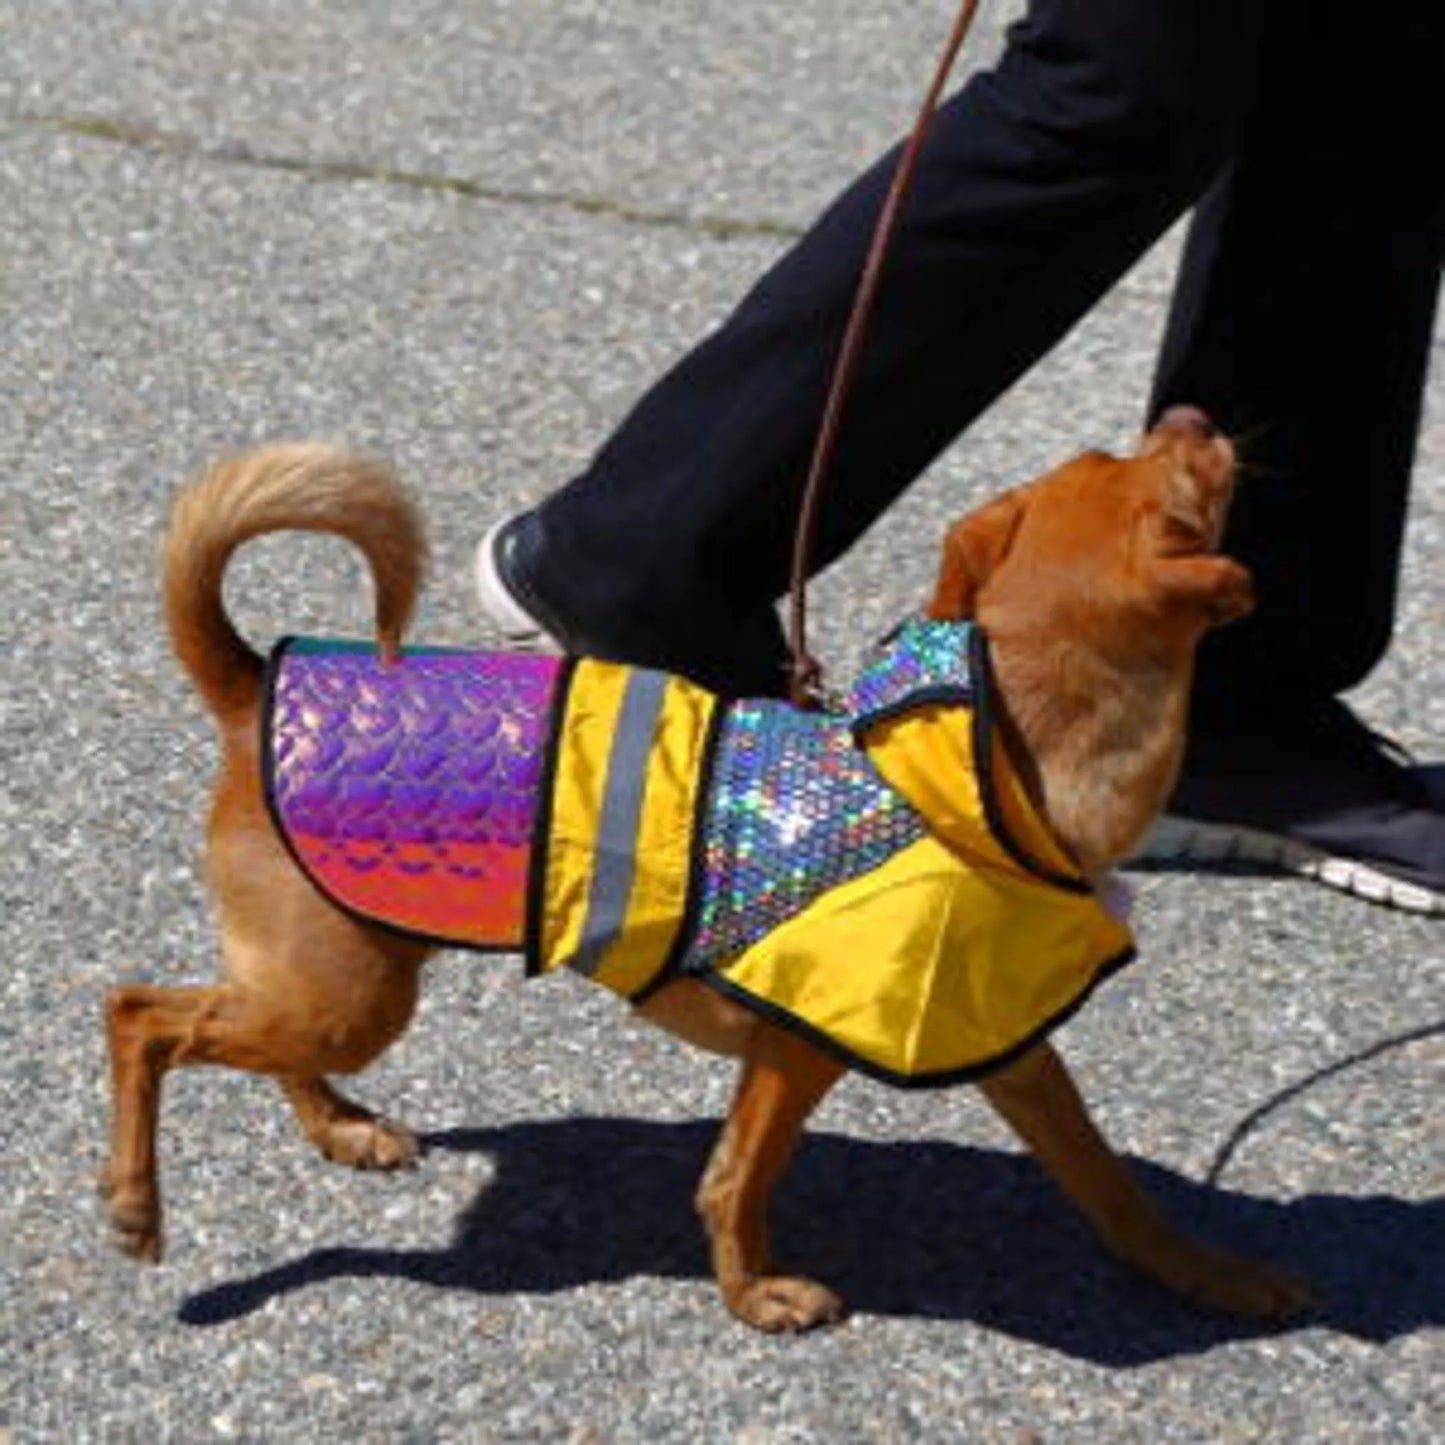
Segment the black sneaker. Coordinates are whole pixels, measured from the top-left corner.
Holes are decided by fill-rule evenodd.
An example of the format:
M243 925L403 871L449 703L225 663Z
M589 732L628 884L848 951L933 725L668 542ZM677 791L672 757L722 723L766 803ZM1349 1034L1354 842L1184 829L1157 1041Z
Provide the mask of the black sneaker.
M787 685L787 650L776 609L767 603L743 610L728 607L685 610L677 606L665 627L652 618L589 617L585 623L568 619L541 595L535 579L543 572L541 527L534 514L524 511L502 520L485 534L476 552L474 579L482 610L512 649L585 655L677 672L725 696L783 696Z
M527 513L518 513L497 523L485 534L477 548L474 578L483 613L501 631L508 646L521 651L555 652L580 650L564 624L543 604L526 578L523 553L527 545Z
M1270 718L1268 727L1225 737L1219 729L1192 739L1183 774L1169 807L1133 861L1149 864L1244 864L1297 874L1375 902L1426 915L1445 915L1445 766L1417 766L1395 745L1366 728L1342 703L1333 702L1306 715Z

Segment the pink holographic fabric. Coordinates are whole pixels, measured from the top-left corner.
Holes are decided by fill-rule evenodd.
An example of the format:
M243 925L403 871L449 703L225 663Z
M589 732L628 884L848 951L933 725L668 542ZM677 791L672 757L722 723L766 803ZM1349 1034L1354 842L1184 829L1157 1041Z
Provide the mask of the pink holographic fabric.
M273 660L272 706L265 724L269 796L276 820L297 858L324 893L353 913L442 941L484 948L516 949L522 943L528 874L551 706L561 665L559 658L491 652L410 651L395 665L383 666L371 648L301 640L285 644Z

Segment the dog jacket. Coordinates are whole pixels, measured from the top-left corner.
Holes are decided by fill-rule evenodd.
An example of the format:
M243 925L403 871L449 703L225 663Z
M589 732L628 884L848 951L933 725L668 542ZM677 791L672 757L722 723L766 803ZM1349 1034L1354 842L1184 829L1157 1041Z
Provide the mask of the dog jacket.
M1134 955L1130 935L1064 853L1033 806L995 729L986 637L974 624L908 620L859 677L842 711L810 714L773 700L726 701L680 677L620 664L492 652L411 649L386 666L368 644L289 639L272 654L263 739L268 798L277 826L302 868L328 898L360 918L448 945L523 953L533 975L569 968L637 1002L673 977L693 976L872 1075L899 1085L943 1084L976 1076L1017 1056L1071 1014L1100 980Z

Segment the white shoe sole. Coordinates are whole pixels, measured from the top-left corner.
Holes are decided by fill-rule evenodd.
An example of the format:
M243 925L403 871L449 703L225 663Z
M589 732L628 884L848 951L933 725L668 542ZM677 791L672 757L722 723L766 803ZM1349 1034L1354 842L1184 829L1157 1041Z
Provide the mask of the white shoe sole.
M526 611L504 584L496 568L495 549L497 537L511 519L505 518L488 530L477 547L474 565L474 579L477 594L483 613L503 635L506 645L513 650L546 653L559 653L563 650L557 640Z
M1445 896L1423 886L1403 881L1361 862L1334 856L1303 843L1243 826L1207 823L1166 815L1161 818L1130 861L1223 863L1234 862L1262 865L1300 876L1375 903L1427 916L1445 916Z

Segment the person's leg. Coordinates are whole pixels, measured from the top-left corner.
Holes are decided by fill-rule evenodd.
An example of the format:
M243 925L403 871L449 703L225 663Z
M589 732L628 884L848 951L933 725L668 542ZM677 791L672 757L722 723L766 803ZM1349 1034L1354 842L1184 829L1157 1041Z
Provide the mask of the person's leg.
M1258 93L1246 110L1235 160L1201 206L1192 227L1160 363L1152 412L1181 401L1199 406L1240 443L1246 467L1226 538L1228 549L1255 572L1260 604L1252 619L1212 636L1200 661L1202 710L1256 706L1262 694L1292 703L1327 699L1363 680L1390 639L1409 478L1431 341L1445 229L1445 156L1441 155L1438 99L1445 87L1445 8L1407 5L1385 25L1362 25L1358 11L1342 3L1285 0L1265 8Z
M938 116L882 289L822 514L816 566L837 557L970 421L1061 337L1206 187L1227 155L1250 57L1254 7L1242 0L1194 0L1161 6L1142 0L1035 0L994 71L974 77ZM890 155L855 183L759 283L730 318L647 394L583 475L512 526L507 554L522 602L569 641L607 655L679 668L728 691L777 691L783 686L783 643L773 604L784 591L800 491L829 375L893 159Z
M1385 24L1365 25L1347 5L1283 0L1268 8L1262 27L1259 92L1244 111L1235 160L1200 208L1190 236L1161 359L1153 408L1185 400L1203 407L1240 442L1246 469L1224 545L1254 570L1260 607L1253 618L1213 635L1202 651L1193 740L1173 812L1191 824L1162 831L1162 851L1235 853L1287 863L1337 884L1421 908L1445 909L1445 818L1423 775L1392 759L1334 697L1363 679L1389 644L1410 472L1431 342L1445 228L1445 171L1436 105L1445 82L1445 12L1438 6L1405 6Z

